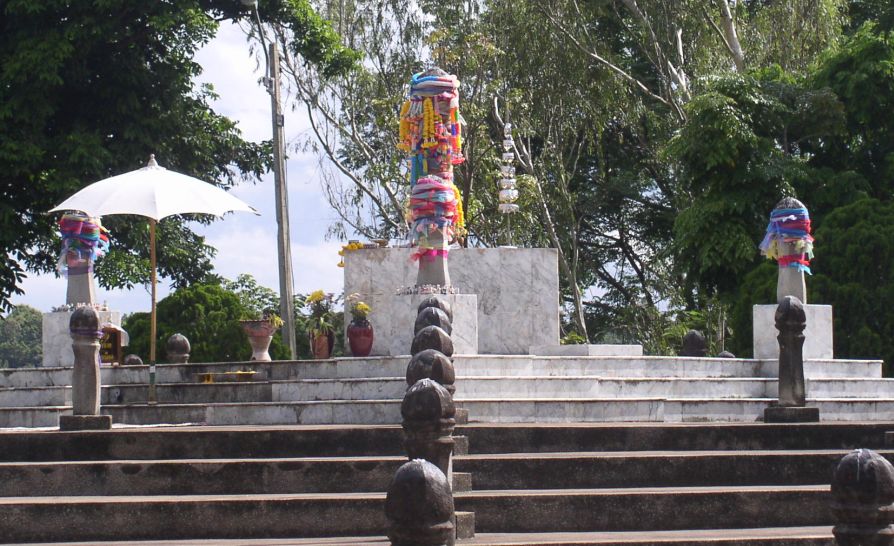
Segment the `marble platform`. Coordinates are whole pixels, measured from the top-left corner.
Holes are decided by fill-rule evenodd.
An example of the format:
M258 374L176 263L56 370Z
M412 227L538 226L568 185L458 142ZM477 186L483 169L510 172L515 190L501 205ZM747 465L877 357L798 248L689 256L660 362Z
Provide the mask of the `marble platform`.
M364 297L373 310L368 318L374 329L374 339L370 356L386 356L409 355L412 342L418 305L429 295L406 295L378 294ZM451 304L453 315L451 339L454 345L454 354L474 355L478 353L478 339L479 335L477 307L477 299L476 295L460 294L436 296Z
M471 249L450 249L449 266L452 283L462 294L475 294L477 298L478 354L527 354L531 345L559 345L559 277L556 249L534 248L475 248ZM399 288L415 285L418 265L410 259L412 250L407 248L382 248L378 249L362 249L345 253L344 286L346 296L357 292L367 304L385 295L394 295ZM373 306L371 320L384 311Z
M581 356L643 356L643 350L641 345L605 344L569 344L567 345L542 345L530 347L529 353L532 355L543 356L564 356L568 357Z
M833 325L832 306L809 304L804 306L806 316L805 341L803 347L803 359L833 359ZM775 313L778 305L753 305L753 345L754 359L778 359L779 349L777 337L778 331L775 326Z
M59 311L43 314L42 323L42 348L43 352L42 367L74 366L74 357L72 349L72 340L69 333L69 322L73 311ZM121 311L98 311L100 325L111 324L120 327L122 319Z

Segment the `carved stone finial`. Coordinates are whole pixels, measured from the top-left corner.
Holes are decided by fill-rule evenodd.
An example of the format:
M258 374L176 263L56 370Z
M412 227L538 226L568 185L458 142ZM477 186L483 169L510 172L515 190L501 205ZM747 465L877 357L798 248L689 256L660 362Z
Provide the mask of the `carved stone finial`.
M806 210L806 206L802 202L797 199L793 197L785 197L779 201L774 208L774 210L788 209L805 208Z
M423 328L427 326L437 326L443 329L448 335L452 333L452 325L449 317L443 310L437 307L427 307L419 310L414 326L414 334L416 334Z
M833 530L838 545L894 545L894 494L894 467L883 457L873 451L866 449L857 449L842 458L834 472L831 487L833 502L832 506L837 522Z
M435 307L440 309L445 312L451 324L454 318L451 306L446 300L434 296L430 296L422 300L417 309L417 317L426 307Z
M453 356L454 349L452 340L448 334L441 328L437 326L426 326L415 335L411 347L411 354L416 354L427 349L433 349L438 351L449 357Z
M129 354L124 357L123 365L128 366L139 365L143 365L143 361L139 355L133 354Z
M434 465L424 460L412 460L399 467L388 487L385 505L385 513L389 523L387 534L393 546L443 546L451 542L454 536L454 505L452 491L445 474Z
M455 369L453 363L450 358L438 351L433 349L427 349L413 355L407 367L406 374L407 385L411 386L421 379L429 378L435 381L444 387L452 396L455 391Z
M178 332L168 338L166 345L166 352L167 358L170 363L187 363L190 355L191 347L187 338Z
M695 330L689 330L684 336L680 356L695 357L705 357L707 354L707 345L705 337L701 331Z

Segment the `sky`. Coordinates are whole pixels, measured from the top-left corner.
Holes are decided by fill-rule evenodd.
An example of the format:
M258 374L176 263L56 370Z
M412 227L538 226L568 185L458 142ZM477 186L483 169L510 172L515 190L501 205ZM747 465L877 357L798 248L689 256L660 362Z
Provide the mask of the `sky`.
M314 154L288 150L287 170L293 272L295 293L306 293L318 289L339 293L343 286L343 270L337 267L341 242L324 240L326 229L338 217L326 201L320 188L319 160ZM255 186L244 182L230 192L259 211L260 216L242 213L229 214L208 226L194 225L195 231L205 236L208 243L219 251L213 262L217 274L233 280L241 273L251 274L262 285L279 291L273 175L269 172ZM213 105L215 111L235 121L247 140L258 141L270 139L272 134L270 97L258 81L264 70L251 55L243 32L238 26L223 22L216 37L197 53L196 60L204 69L197 82L212 84L219 98ZM13 304L26 304L45 312L65 303L66 281L51 274L41 275L29 274L22 287L26 294L12 298ZM149 285L135 287L131 290L106 290L97 286L97 302L107 302L112 310L127 313L150 310ZM309 128L305 112L300 108L296 113L284 103L286 141L290 144L305 136ZM158 300L170 293L167 279L159 278ZM157 157L159 164L166 167L164 157Z

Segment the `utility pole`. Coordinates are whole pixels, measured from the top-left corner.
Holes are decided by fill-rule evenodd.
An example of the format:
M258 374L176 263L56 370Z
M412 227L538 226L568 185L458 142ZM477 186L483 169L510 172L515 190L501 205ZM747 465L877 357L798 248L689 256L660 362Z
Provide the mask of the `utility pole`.
M267 90L271 97L275 193L277 229L277 242L279 271L280 315L283 321L282 334L283 342L288 346L291 360L297 360L294 317L292 262L290 246L288 195L286 180L286 168L284 154L284 118L281 107L280 86L280 63L276 40L270 42L268 62L269 77L265 79Z

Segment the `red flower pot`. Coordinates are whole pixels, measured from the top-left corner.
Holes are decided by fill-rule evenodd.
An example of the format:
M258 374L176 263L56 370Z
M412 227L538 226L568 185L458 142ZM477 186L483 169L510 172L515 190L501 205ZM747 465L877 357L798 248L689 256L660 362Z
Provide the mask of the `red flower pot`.
M372 325L367 320L363 321L352 321L347 328L347 333L351 354L355 357L364 357L369 355L373 344L374 336Z

